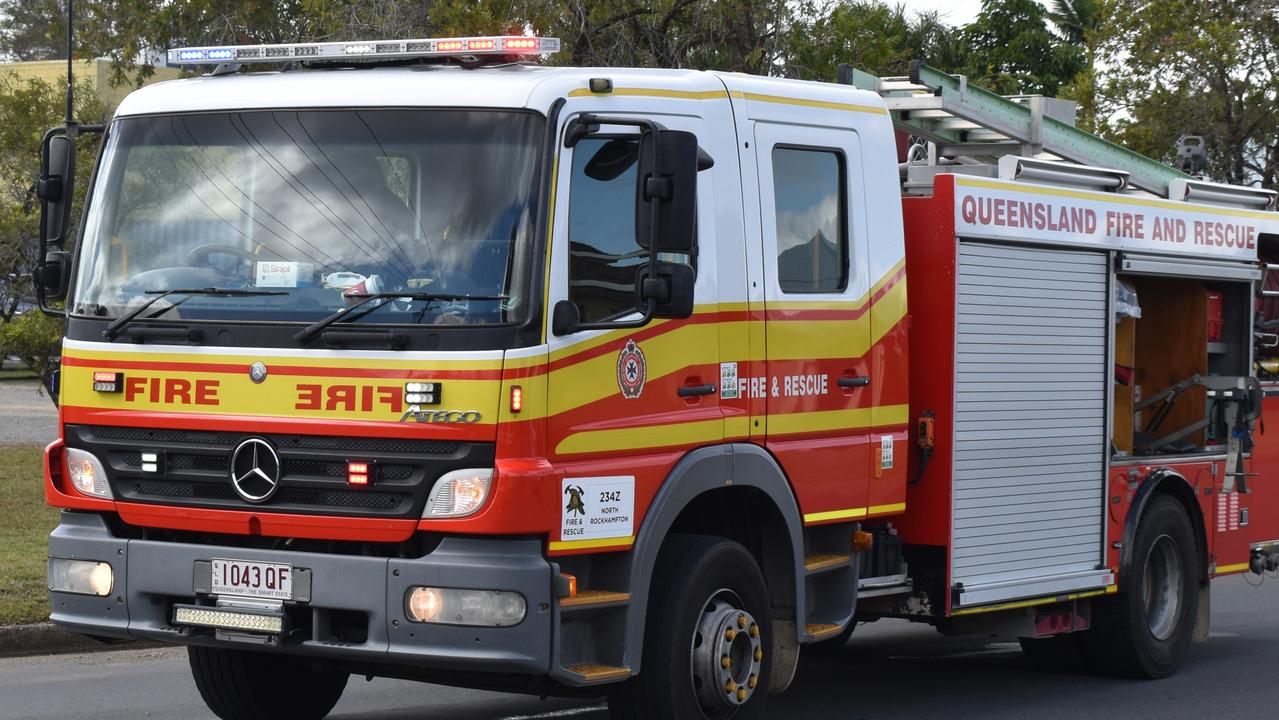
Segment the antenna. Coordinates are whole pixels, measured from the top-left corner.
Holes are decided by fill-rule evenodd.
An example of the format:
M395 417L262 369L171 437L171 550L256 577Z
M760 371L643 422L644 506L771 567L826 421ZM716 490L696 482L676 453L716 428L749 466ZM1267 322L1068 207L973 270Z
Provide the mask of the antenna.
M73 59L73 8L74 0L67 0L67 72L66 105L65 123L69 126L73 124Z

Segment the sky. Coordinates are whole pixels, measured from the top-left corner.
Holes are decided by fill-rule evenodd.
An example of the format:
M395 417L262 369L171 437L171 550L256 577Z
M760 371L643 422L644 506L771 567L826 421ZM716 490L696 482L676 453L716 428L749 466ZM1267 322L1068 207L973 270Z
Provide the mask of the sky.
M908 11L921 11L936 10L942 13L942 19L952 25L965 25L972 21L981 9L982 0L880 0L893 5L897 2L903 2ZM1049 5L1045 0L1044 4Z

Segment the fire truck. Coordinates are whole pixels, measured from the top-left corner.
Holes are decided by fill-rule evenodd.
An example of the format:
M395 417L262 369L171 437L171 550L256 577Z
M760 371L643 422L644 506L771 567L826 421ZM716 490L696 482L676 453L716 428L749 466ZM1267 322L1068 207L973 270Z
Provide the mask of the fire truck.
M944 632L1018 637L1031 663L1142 677L1169 676L1208 630L1212 579L1279 567L1279 493L1269 487L1279 448L1258 435L1274 345L1263 258L1279 258L1276 193L1204 182L1076 129L1070 105L1042 97L1000 97L923 65L887 79L843 68L835 84L715 72L543 66L530 61L559 49L555 38L494 37L174 48L168 62L209 72L136 90L101 128L68 123L45 136L40 303L68 320L59 373L60 437L47 447L46 498L63 512L48 546L52 622L105 640L139 638L188 646L193 680L210 708L224 719L326 716L353 674L549 695L607 695L613 718L755 718L793 679L801 649L841 646L857 623L892 617L932 624ZM68 238L77 136L104 133L75 238Z

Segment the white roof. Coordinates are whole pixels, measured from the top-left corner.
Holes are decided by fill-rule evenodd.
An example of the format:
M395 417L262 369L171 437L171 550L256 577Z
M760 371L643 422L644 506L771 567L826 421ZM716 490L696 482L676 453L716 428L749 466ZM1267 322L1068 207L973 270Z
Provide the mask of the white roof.
M687 70L599 68L562 68L514 65L467 70L454 66L423 66L309 69L283 72L239 73L215 77L205 76L152 84L130 94L119 106L115 116L222 110L297 107L485 107L528 108L545 112L556 99L568 96L571 91L585 92L590 78L609 77L617 88L641 88L698 93L726 91L720 74ZM883 106L880 97L851 87L751 77L750 84L790 91L786 93L811 97L839 95L843 100ZM733 85L746 80L745 76L723 75Z

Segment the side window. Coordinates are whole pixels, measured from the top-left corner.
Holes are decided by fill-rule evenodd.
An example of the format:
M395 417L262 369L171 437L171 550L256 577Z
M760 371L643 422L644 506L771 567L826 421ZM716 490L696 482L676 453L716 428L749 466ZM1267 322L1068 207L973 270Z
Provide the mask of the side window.
M847 288L849 273L849 244L845 197L845 164L843 155L835 151L775 146L772 155L776 225L778 282L782 291L788 293L821 293L840 292Z
M579 307L582 322L594 322L613 319L636 309L636 272L647 260L647 252L636 240L635 202L636 198L638 141L634 139L592 137L581 140L574 149L570 185L568 230L569 252L569 278L568 299Z

